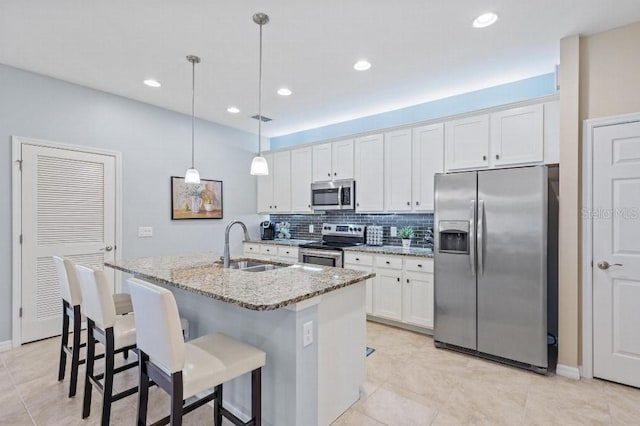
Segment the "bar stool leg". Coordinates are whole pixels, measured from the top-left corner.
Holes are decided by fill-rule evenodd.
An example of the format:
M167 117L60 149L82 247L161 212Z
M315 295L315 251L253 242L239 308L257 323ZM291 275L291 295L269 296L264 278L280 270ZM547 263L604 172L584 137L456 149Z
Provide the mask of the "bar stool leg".
M66 355L65 348L68 344L69 320L66 310L67 306L67 302L63 299L62 304L62 308L63 320L61 340L60 355L59 368L58 381L62 381L64 379L66 368Z
M93 333L94 326L94 322L87 317L87 334L86 367L85 382L82 418L87 418L90 414L92 394L92 384L90 379L93 375L95 356L95 341Z
M113 328L109 328L105 330L105 360L104 383L103 396L102 423L103 426L109 426L112 397L114 374L114 362L115 354Z
M254 421L253 426L261 426L261 367L252 371L252 416Z
M80 306L78 305L73 308L74 312L73 317L73 346L72 350L71 373L70 382L69 397L73 397L76 395L78 372L80 360L81 332L81 319Z
M138 403L138 412L137 416L138 420L138 426L146 426L148 402L149 380L146 363L149 359L147 355L140 350L138 354L139 382Z
M171 402L170 425L173 426L182 426L183 406L183 387L182 372L180 371L172 374L171 381L172 386L171 395Z
M216 397L214 401L214 426L222 426L222 409L223 389L223 385L221 384L215 387L215 391Z

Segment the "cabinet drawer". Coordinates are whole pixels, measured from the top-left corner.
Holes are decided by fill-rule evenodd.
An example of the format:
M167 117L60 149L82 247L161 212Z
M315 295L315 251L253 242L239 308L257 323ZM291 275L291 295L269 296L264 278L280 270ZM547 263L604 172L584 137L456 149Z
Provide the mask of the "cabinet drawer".
M278 251L276 246L270 245L261 245L260 248L260 252L263 254L276 256Z
M375 256L375 266L378 267L394 269L402 269L402 257L394 256Z
M407 271L422 272L426 272L433 273L434 268L433 267L433 259L417 258L406 258L405 261L405 268Z
M245 243L243 247L243 250L245 255L258 254L260 253L260 245L256 244L251 244Z
M373 265L373 256L371 255L359 253L345 253L344 262L346 264L362 265L366 265L370 266Z
M288 258L297 260L298 256L298 248L296 247L287 246L285 247L279 247L278 250L278 256L282 258Z

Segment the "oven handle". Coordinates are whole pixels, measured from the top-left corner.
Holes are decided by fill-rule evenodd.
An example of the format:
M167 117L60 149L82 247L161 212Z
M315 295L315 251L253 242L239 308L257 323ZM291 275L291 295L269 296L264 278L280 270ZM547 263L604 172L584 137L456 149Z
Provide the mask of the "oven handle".
M301 256L306 255L312 255L322 257L328 257L338 259L343 256L341 251L323 250L304 249L300 249L299 251L299 255Z

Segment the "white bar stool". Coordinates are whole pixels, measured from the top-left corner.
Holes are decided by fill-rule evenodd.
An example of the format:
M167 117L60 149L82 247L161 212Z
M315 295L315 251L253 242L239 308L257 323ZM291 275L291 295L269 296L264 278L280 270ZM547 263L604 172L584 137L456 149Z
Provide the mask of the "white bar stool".
M93 386L103 393L103 404L101 424L105 426L109 426L111 403L133 394L138 390L138 386L133 387L113 395L113 385L114 375L121 372L137 366L137 362L133 362L114 368L114 358L117 353L135 349L136 345L136 332L134 314L118 316L108 281L103 271L77 265L76 269L82 295L85 314L87 318L87 349L85 383L82 418L87 418L90 414L92 392ZM105 373L94 375L95 348L96 340L105 346Z
M63 318L58 378L59 382L64 380L67 356L71 356L71 369L69 397L75 397L77 386L78 366L86 362L80 359L80 348L85 347L87 343L81 343L81 324L82 320L81 313L82 296L78 281L74 262L70 259L52 255L61 291L63 310ZM132 312L132 307L130 295L124 294L114 294L113 298L116 305L116 313L120 315ZM70 321L72 326L73 336L72 347L68 346Z
M223 415L236 425L261 426L261 369L265 364L266 356L265 352L236 340L221 333L210 334L185 343L181 330L181 325L176 302L172 293L164 288L133 278L128 280L129 288L136 314L136 324L139 360L139 384L138 425L146 425L149 381L151 379L171 396L171 414L153 425L163 425L169 423L173 426L181 426L182 416L212 400L215 408L214 425L221 426ZM245 423L223 407L222 398L223 383L249 372L252 374L252 418ZM213 392L189 405L183 406L183 401L213 387Z

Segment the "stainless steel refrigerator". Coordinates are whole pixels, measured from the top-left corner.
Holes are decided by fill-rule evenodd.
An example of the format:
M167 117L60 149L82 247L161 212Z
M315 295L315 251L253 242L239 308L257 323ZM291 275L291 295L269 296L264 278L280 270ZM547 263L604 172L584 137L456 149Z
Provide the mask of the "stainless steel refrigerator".
M553 343L557 334L557 256L558 166L533 166L435 175L435 271L435 317L434 338L436 346L449 348L510 363L544 373L550 366L548 343Z

